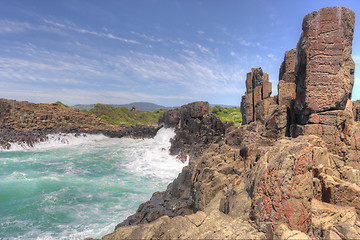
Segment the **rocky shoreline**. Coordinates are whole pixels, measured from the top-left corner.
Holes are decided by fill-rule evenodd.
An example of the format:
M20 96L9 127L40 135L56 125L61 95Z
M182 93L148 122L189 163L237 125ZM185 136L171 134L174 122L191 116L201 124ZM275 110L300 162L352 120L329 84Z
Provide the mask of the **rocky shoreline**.
M150 200L140 205L136 213L118 225L113 233L104 236L102 240L119 239L302 239L360 239L360 222L358 216L360 209L360 125L356 123L356 109L350 101L354 82L355 64L351 57L355 15L352 10L342 7L331 7L308 14L303 21L303 30L296 48L285 53L284 61L280 68L279 95L271 98L267 74L260 68L255 68L247 74L246 91L241 106L245 124L240 128L222 125L209 114L205 103L194 103L183 107L183 112L168 111L159 124L177 127L176 136L172 142L175 154L189 154L193 158L174 181L169 185L166 191L154 193Z
M85 133L92 134L103 134L109 137L123 137L127 136L137 138L147 138L154 137L158 129L157 127L141 125L131 126L126 127L118 125L117 126L111 125L101 120L94 115L80 112L78 110L64 107L60 105L52 104L38 104L4 99L0 99L0 147L3 149L9 149L12 143L24 144L30 147L39 142L47 141L49 134L64 133L70 133L81 134Z
M0 99L0 120L1 146L6 149L11 142L23 142L31 146L34 142L46 140L46 135L54 132L73 133L101 133L110 137L152 137L160 127L175 127L176 136L171 140L171 153L182 157L189 154L191 160L174 181L168 185L166 191L154 193L150 200L140 205L136 213L117 225L115 231L101 238L105 240L122 239L323 239L360 239L360 222L358 216L360 212L360 124L355 122L358 116L358 106L350 101L354 82L355 64L351 57L355 15L352 10L342 7L331 7L308 14L303 20L302 33L296 48L286 52L279 73L278 96L271 97L271 84L267 74L260 68L254 68L246 75L246 92L242 99L241 108L244 121L240 128L224 123L209 113L209 104L205 102L196 102L166 112L159 122L159 127L136 126L128 127L109 125L92 115L50 104L36 104Z

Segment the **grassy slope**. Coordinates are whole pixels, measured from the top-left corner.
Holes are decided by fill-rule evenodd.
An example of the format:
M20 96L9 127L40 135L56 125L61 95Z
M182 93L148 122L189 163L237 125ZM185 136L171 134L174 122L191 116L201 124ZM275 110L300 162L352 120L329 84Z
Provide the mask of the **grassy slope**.
M125 107L117 108L113 106L109 105L100 104L96 104L93 109L83 112L91 113L104 120L111 124L118 125L116 124L134 125L138 124L151 125L157 126L158 121L159 117L163 115L163 113L168 109L163 109L157 110L153 112L137 111L131 111Z
M100 104L96 104L93 108L88 111L84 110L83 112L90 113L95 115L105 121L111 124L118 125L118 124L133 125L140 124L157 126L158 120L168 109L160 109L152 112L142 111L130 111L128 108L124 107L117 108L111 105ZM235 126L240 126L242 121L242 117L240 112L240 108L231 108L216 106L214 107L210 107L210 112L218 117L221 121L226 122L234 122Z
M240 110L240 108L236 107L229 108L225 107L216 106L214 107L210 107L210 113L214 114L215 115L223 122L233 122L237 127L241 126L242 120L242 116Z

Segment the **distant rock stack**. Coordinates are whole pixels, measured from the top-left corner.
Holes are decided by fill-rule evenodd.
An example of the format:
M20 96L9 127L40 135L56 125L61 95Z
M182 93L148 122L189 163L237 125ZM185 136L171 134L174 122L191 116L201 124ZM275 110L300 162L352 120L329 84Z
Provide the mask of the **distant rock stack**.
M243 118L243 124L248 124L254 121L258 120L262 121L266 118L265 111L255 111L261 107L265 108L269 105L267 101L263 100L270 98L272 91L272 85L269 81L269 75L263 72L261 68L252 68L252 72L247 73L246 86L246 93L242 98L241 107L241 111Z

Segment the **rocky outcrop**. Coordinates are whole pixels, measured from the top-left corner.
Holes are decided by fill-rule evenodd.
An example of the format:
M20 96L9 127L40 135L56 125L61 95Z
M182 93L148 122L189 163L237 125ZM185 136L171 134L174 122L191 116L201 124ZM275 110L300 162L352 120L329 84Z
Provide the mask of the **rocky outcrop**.
M351 96L354 79L355 64L351 57L355 16L354 12L347 8L341 7L334 7L332 8L325 8L307 15L304 19L303 24L303 32L298 43L297 49L298 53L297 73L297 92L295 102L295 109L298 116L296 120L300 123L306 123L306 117L313 113L321 112L331 110L344 110L348 100Z
M354 120L358 122L359 120L360 122L360 103L358 102L353 102L353 112Z
M335 7L333 8L324 8L316 12L309 14L304 18L303 27L303 32L297 47L298 61L296 65L296 97L294 103L292 124L290 130L290 135L294 137L301 135L315 135L323 138L328 148L335 154L346 159L343 160L353 166L359 165L360 160L357 153L356 138L358 130L354 124L352 104L350 100L354 81L354 73L355 65L351 57L353 36L355 17L354 12L347 8L341 7Z
M254 69L247 75L246 92L242 100L243 126L226 128L224 141L215 141L200 155L193 159L174 182L170 184L167 191L172 191L172 199L166 202L174 202L186 196L188 212L175 216L173 213L160 217L146 225L120 227L102 239L139 238L159 239L178 238L241 238L282 239L360 239L360 224L358 216L360 212L360 125L354 122L354 109L350 100L353 82L354 63L351 59L351 45L354 22L354 13L349 9L340 7L322 9L305 16L303 24L303 31L296 49L286 52L283 64L280 69L279 95L271 99L270 92L264 86L264 80L269 78L259 69ZM201 129L200 123L206 119L205 114L198 119L192 114L187 114L191 120L181 125L194 135ZM145 218L152 212L142 213Z
M296 85L295 81L296 77L296 69L295 69L297 61L297 50L295 49L291 49L290 51L286 51L283 63L281 64L279 76L278 91L278 102L279 106L283 106L284 105L290 108L291 99L292 100L294 100L296 96Z
M192 157L200 156L203 151L209 147L211 143L218 142L223 139L226 127L218 118L211 114L209 114L209 102L195 102L183 106L179 109L171 110L164 114L164 117L159 120L159 126L171 127L178 126L175 131L176 135L171 141L170 153L174 155L189 155Z
M167 111L159 121L159 126L170 127L176 127L176 136L171 140L172 144L170 151L175 155L189 155L193 158L201 155L204 150L208 148L211 144L221 141L224 136L225 127L221 121L214 116L209 114L209 103L205 102L195 102L183 106L177 109ZM116 226L118 227L145 223L149 223L165 215L170 217L183 216L194 213L194 208L197 208L196 201L194 201L194 193L197 189L193 182L193 173L196 166L194 162L190 161L189 165L184 168L177 178L168 186L166 191L162 192L157 192L153 194L150 200L140 205L136 213L130 216L124 221Z
M270 97L272 90L272 85L270 81L269 83L269 78L268 74L263 72L261 68L253 68L252 71L247 74L246 83L246 94L242 97L241 106L241 111L243 119L243 124L248 124L251 122L258 120L264 120L266 117L265 113L267 113L267 109L270 105L266 99ZM256 111L258 104L265 108L265 111Z
M12 143L18 143L27 145L31 147L37 142L46 141L48 134L59 133L82 133L103 134L110 137L122 137L126 136L139 137L154 137L157 131L156 127L138 125L128 127L117 125L111 125L101 120L94 115L81 112L75 109L67 108L60 105L52 104L38 104L26 102L21 102L13 100L0 99L0 147L6 149L10 147Z

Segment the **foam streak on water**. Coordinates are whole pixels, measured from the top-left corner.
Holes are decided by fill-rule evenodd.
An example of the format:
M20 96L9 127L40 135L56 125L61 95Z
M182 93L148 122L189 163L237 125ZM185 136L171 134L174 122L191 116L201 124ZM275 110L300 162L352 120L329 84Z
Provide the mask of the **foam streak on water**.
M115 225L123 220L129 215L135 212L139 204L149 199L153 192L165 190L168 183L176 177L184 165L169 154L169 139L174 136L174 131L170 129L160 129L155 139L150 139L108 138L102 135L55 135L49 136L49 141L37 144L33 149L21 145L13 146L10 151L0 151L0 239L82 239L86 237L98 238L114 230Z

